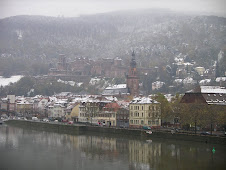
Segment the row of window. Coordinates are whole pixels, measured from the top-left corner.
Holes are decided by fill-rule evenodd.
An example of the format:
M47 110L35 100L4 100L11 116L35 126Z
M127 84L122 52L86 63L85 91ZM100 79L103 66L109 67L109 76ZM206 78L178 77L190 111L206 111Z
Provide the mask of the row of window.
M144 106L139 107L141 106L130 106L130 110L141 110L139 109L144 110ZM155 106L149 106L149 110L157 110L157 107Z
M138 112L134 112L136 113L131 112L130 115L132 117L141 117L139 116L144 117L143 111L141 114ZM158 112L151 112L153 113L148 113L148 117L157 117L158 116Z
M115 114L92 114L90 115L86 113L80 113L80 117L87 117L91 116L92 117L115 117Z
M144 120L130 120L130 124L132 124L139 125L139 124L143 125L144 124ZM151 121L152 120L148 121L148 125L159 125L159 120L153 120Z

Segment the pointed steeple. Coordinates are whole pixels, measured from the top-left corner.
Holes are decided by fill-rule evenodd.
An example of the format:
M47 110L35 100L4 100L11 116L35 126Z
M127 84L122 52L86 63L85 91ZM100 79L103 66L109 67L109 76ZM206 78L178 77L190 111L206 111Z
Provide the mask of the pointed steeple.
M133 49L132 56L134 59L135 57L135 53Z
M135 52L133 50L132 55L132 56L130 64L129 73L127 77L127 84L128 92L131 94L129 95L138 96L139 94L139 78L137 73L136 64L135 56Z
M132 59L131 60L130 65L132 68L136 68L136 66L135 53L133 49L132 55Z

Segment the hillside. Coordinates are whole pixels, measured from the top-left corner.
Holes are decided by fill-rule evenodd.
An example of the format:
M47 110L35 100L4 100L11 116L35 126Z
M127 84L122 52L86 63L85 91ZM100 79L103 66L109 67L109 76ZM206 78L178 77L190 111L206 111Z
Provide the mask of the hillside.
M141 66L150 67L158 65L162 65L171 64L175 56L181 53L188 56L185 59L189 61L194 60L202 66L208 66L213 60L217 60L217 55L221 49L225 48L226 40L226 18L211 16L194 16L185 15L164 10L145 10L143 11L135 11L115 12L102 14L83 16L75 18L60 18L40 16L18 16L2 19L0 21L0 71L12 68L14 72L31 70L29 65L36 65L36 70L31 71L37 74L44 74L43 70L48 70L48 64L55 63L59 53L63 53L72 59L78 56L93 58L109 58L120 57L124 59L129 58L132 48L136 51L136 55Z

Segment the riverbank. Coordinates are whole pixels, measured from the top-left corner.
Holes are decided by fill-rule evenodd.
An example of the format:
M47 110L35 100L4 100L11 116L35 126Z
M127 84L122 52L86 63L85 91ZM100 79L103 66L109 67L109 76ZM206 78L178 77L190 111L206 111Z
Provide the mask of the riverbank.
M154 130L152 134L147 134L145 130L137 129L129 129L115 128L103 127L93 126L77 125L73 125L54 123L37 122L33 121L13 120L7 120L6 124L19 127L33 130L46 131L61 133L76 135L91 134L104 134L110 136L121 135L131 137L138 137L144 139L148 139L159 138L168 139L179 140L190 141L206 143L219 144L226 145L226 137L214 136L203 136L192 134L186 134L176 133L172 134L168 132L159 131L155 131Z

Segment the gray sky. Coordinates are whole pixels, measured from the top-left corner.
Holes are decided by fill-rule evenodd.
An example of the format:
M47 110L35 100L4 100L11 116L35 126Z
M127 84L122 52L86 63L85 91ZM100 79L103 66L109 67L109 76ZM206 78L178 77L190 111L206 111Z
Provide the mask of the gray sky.
M209 13L224 16L226 17L226 0L0 0L0 18L3 18L11 16L20 15L35 15L56 16L60 16L71 17L78 16L82 14L91 14L107 12L128 9L156 8L168 8L172 10L187 12L192 12Z

